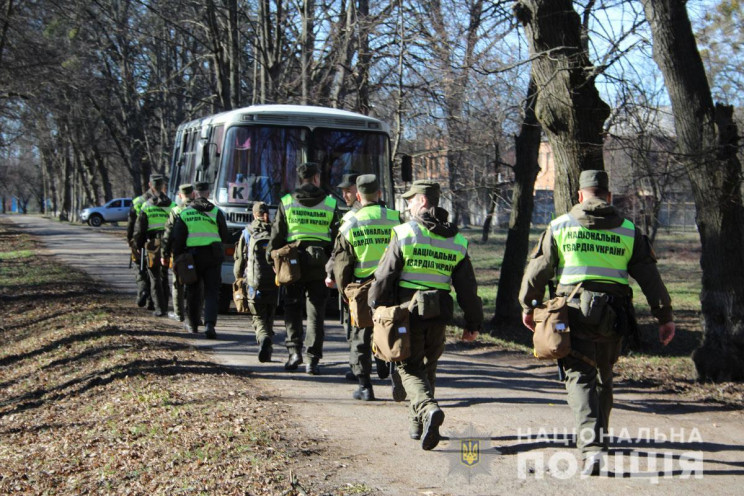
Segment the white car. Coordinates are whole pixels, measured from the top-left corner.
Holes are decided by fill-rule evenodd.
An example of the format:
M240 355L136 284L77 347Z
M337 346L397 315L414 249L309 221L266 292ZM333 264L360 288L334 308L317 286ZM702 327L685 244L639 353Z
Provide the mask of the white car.
M110 201L103 206L97 207L90 207L83 209L80 213L80 217L81 221L86 222L91 226L97 227L106 222L115 222L126 221L132 204L132 198L118 198Z

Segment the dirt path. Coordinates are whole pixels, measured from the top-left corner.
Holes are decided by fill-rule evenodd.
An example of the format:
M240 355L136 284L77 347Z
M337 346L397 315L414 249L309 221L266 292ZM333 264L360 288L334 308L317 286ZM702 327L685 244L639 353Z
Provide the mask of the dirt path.
M565 441L565 432L570 434L572 419L561 384L555 380L554 368L515 354L449 344L439 367L437 397L447 416L442 431L447 438L432 452L423 452L417 443L407 438L407 406L392 401L388 382L375 382L376 402L362 403L350 398L355 385L345 381L348 351L341 327L333 321L327 323L327 342L320 377L284 372L283 323L278 321L274 362L260 365L247 316L221 315L217 327L219 341L193 340L195 346L211 350L217 362L251 369L260 385L290 410L304 430L295 434L307 440L309 455L298 470L299 483L312 488L314 480L325 487L348 487L348 493L417 494L677 494L740 494L740 476L744 474L744 434L742 412L726 410L715 404L689 402L675 396L617 383L612 423L615 435L608 463L608 475L584 480L573 469L577 463L575 449ZM121 238L86 226L75 226L31 216L9 216L20 228L42 239L48 249L67 263L83 269L121 293L135 296L134 278L126 263L128 251ZM479 442L479 455L470 469L461 459L461 447L469 441Z

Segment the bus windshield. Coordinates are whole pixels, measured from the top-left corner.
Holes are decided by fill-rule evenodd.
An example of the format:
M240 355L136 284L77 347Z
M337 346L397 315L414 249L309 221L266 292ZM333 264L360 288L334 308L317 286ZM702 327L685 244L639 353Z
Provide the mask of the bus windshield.
M320 164L322 172L321 183L326 186L329 192L340 199L342 198L336 185L342 182L343 175L352 172L359 174L376 174L385 192L388 181L389 170L388 163L388 139L385 134L379 133L320 128L313 131L313 154L310 159Z
M305 128L244 126L233 126L228 129L225 139L222 154L222 162L217 184L217 201L221 204L244 204L256 201L263 201L269 204L276 204L283 193L294 188L294 171L299 164L307 160L307 136L309 131ZM286 172L292 171L291 178Z
M312 130L302 127L260 126L233 126L228 129L225 138L216 190L218 204L240 206L260 200L272 205L277 205L283 195L294 190L296 186L296 167L304 161L316 161L321 167L321 187L341 199L337 186L342 180L343 175L350 172L378 175L385 192L388 186L392 186L388 164L388 137L383 133L365 131L319 128Z

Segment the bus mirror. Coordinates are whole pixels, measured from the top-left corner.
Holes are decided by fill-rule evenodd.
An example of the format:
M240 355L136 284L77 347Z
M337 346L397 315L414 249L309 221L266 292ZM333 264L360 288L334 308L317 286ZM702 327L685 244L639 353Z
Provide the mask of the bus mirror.
M412 156L405 154L400 156L401 172L401 178L403 182L412 182L413 178L412 177Z

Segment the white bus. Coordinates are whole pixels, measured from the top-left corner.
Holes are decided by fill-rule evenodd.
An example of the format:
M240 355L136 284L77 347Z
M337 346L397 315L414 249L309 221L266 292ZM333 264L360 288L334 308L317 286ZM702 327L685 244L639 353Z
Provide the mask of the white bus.
M388 205L394 205L394 197L389 127L380 120L352 112L322 107L290 105L256 105L213 115L181 124L177 130L170 172L169 196L174 199L180 184L206 181L212 184L210 200L223 210L235 242L240 232L252 219L252 202L263 201L270 206L273 215L283 195L296 188L296 167L303 162L317 162L321 170L321 188L338 198L340 207L345 207L338 185L345 173L376 174L381 184L383 199ZM220 307L223 312L229 308L231 291L233 247L225 244L226 260L222 269L223 288Z

